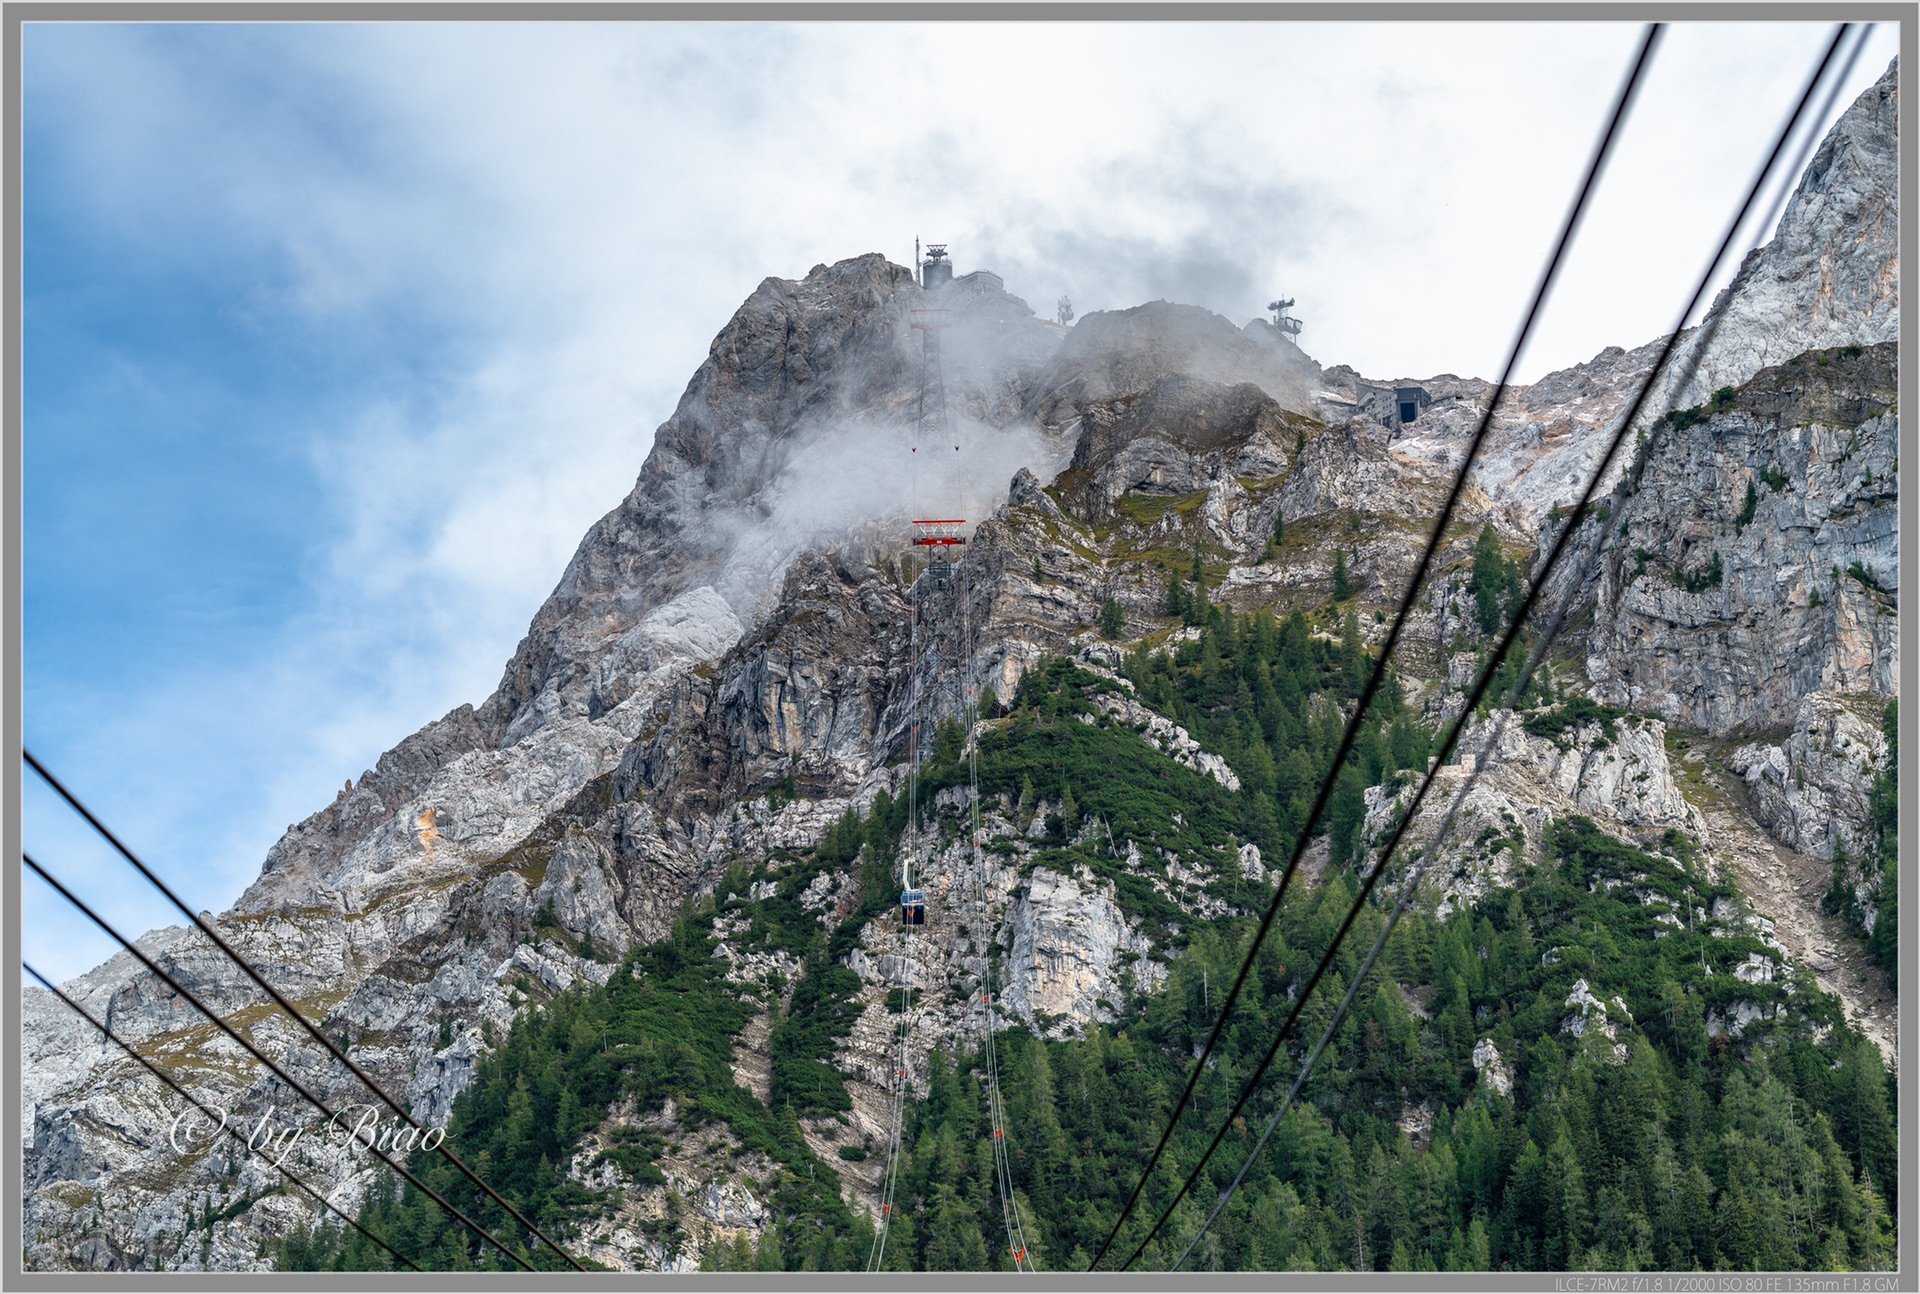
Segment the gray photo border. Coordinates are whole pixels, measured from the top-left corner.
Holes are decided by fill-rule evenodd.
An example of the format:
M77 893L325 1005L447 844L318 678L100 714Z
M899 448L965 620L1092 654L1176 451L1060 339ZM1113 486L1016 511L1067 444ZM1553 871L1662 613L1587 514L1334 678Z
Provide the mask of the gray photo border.
M1902 67L1920 53L1920 3L1733 3L1586 2L1298 3L936 3L882 2L618 3L449 0L445 3L293 2L69 3L35 0L0 7L0 80L11 89L4 101L4 356L0 443L0 721L8 754L0 774L0 837L8 861L0 886L6 942L19 946L21 899L22 598L22 237L22 28L30 23L327 22L447 22L1198 21L1287 22L1312 21L1870 21L1899 24ZM913 1273L913 1286L934 1291L988 1289L1013 1283L1059 1290L1356 1290L1751 1291L1755 1294L1909 1289L1916 1270L1915 1197L1920 1127L1912 1116L1914 1007L1909 993L1899 1003L1901 1196L1897 1272L1880 1274L1670 1273L1557 1275L1552 1273L1042 1273L1026 1279L1007 1274ZM23 1270L24 1214L8 1208L0 1288L26 1290L414 1290L525 1289L882 1290L907 1283L898 1274L436 1273L42 1273ZM20 1116L22 1045L17 1022L5 1031L6 1133L0 1199L15 1197L23 1168ZM1917 716L1908 706L1900 723L1900 864L1906 872L1920 842L1920 766L1912 746ZM1900 905L1900 981L1920 984L1920 902ZM1899 109L1901 210L1917 211L1911 103L1903 94ZM1901 532L1913 533L1920 518L1918 452L1907 454L1899 470ZM1914 390L1913 301L1901 298L1900 391ZM21 1001L22 970L11 955L0 965L7 1005ZM1910 265L1920 244L1914 222L1901 222L1901 261ZM1912 698L1920 666L1909 652L1900 661L1901 691ZM1915 588L1914 554L1903 546L1898 559L1902 588ZM1915 613L1909 602L1898 612L1903 641L1911 642Z

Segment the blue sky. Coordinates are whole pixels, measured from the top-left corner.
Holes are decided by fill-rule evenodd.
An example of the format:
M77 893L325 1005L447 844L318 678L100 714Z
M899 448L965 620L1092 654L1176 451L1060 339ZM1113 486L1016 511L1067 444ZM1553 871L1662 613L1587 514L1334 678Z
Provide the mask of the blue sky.
M419 724L486 693L586 527L621 498L713 335L760 279L877 249L905 263L915 235L951 243L961 270L987 264L1044 314L1064 291L1083 313L1167 295L1246 320L1279 290L1297 296L1310 354L1378 376L1494 372L1637 33L1631 25L1180 26L222 26L29 26L25 41L25 730L28 744L198 904L221 908L254 876L271 841ZM1811 61L1824 28L1750 25L1674 30L1527 369L1529 377L1660 333ZM26 844L134 930L170 919L28 780ZM61 977L94 965L107 949L29 880L23 950ZM1854 89L1878 77L1894 51L1887 27L1855 68Z

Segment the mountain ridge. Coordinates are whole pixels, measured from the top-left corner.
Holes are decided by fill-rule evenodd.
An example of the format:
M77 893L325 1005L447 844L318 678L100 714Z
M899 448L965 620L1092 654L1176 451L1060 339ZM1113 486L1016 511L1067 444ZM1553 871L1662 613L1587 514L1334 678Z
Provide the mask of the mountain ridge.
M1429 377L1418 417L1404 426L1357 372L1322 368L1263 327L1164 302L1085 316L1063 339L1016 298L981 283L927 290L872 253L759 285L716 338L622 503L590 529L488 698L422 727L271 848L261 875L220 922L232 939L430 1117L442 1118L526 1004L613 973L603 960L669 938L691 904L728 901L736 867L820 848L849 813L883 816L904 793L910 698L933 680L909 641L918 565L900 539L908 509L930 496L967 498L965 685L1010 701L1045 662L1066 658L1103 684L1088 714L1218 788L1283 784L1253 745L1217 750L1146 697L1125 652L1095 627L1117 606L1122 639L1200 653L1210 625L1177 622L1191 569L1204 606L1302 612L1319 650L1352 653L1379 633L1491 386L1478 378ZM1481 794L1484 832L1455 842L1455 904L1501 887L1504 867L1546 859L1555 821L1577 810L1630 838L1702 826L1723 805L1697 786L1674 724L1706 741L1752 739L1725 758L1756 834L1813 858L1868 845L1868 791L1889 755L1869 700L1892 696L1897 652L1891 355L1897 268L1885 171L1898 86L1891 67L1823 143L1770 242L1713 305L1721 331L1690 392L1713 404L1667 434L1634 496L1615 498L1603 523L1623 535L1589 588L1558 590L1590 611L1571 630L1559 680L1641 713L1626 733L1509 739L1539 773ZM1039 864L1034 829L1069 852L1077 824L1055 787L1011 788L987 816L1010 850L979 865L951 841L927 873L943 902L980 890L991 898L926 981L976 991L1003 953L1015 1020L1046 1038L1110 1022L1166 982L1167 937L1150 928L1159 904L1224 916L1268 865L1252 843L1128 841L1110 861ZM160 1107L43 994L29 993L29 1227L36 1264L247 1268L304 1216L291 1201L269 1197L193 1240L161 1145L133 1132ZM1652 343L1599 355L1513 392L1407 635L1408 715L1441 720L1483 643L1475 530L1487 525L1516 566L1572 493L1653 355ZM122 955L72 982L80 1000L231 1096L261 1091ZM857 1077L849 1117L871 1134L883 1116L885 986L900 974L877 927L845 951L863 1009L829 1063ZM921 384L915 309L944 309L947 392L963 465L917 469L907 490L873 447L908 448ZM251 987L176 927L147 942L225 1012L253 1005ZM755 1018L774 1030L807 960L734 947L751 922L721 939L730 984L786 979ZM1377 782L1309 856L1317 876L1377 834L1392 798ZM1814 303L1785 359L1765 364L1776 303L1813 284ZM858 1203L872 1185L818 1119L798 1126ZM951 999L932 1011L914 1063L979 1026ZM1754 930L1767 968L1818 954L1729 909L1728 930ZM1871 984L1821 971L1889 1044ZM833 913L874 895L830 876L808 912ZM118 1201L104 1233L78 1229L80 1193ZM343 1200L364 1198L372 1175L335 1164ZM1878 878L1861 874L1850 899L1866 915L1878 904ZM293 1049L293 1026L260 1019L255 1035ZM1843 735L1859 758L1815 757ZM1337 566L1357 591L1327 602ZM1739 1034L1739 1010L1723 1003L1721 1033Z

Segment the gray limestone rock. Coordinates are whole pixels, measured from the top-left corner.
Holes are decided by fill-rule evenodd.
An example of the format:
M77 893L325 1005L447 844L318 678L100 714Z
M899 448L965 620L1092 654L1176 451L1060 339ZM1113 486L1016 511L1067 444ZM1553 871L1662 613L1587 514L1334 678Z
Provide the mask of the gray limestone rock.
M330 1035L352 1034L357 1059L429 1117L441 1117L513 1021L519 981L533 1000L614 970L575 951L585 936L604 957L660 937L736 863L804 852L845 812L903 792L915 690L1010 697L1036 663L1062 656L1109 673L1139 633L1165 628L1166 583L1198 545L1219 577L1209 596L1234 608L1324 608L1334 550L1348 562L1359 632L1377 638L1492 389L1450 374L1386 384L1316 365L1262 323L1239 329L1205 310L1162 303L1091 315L1064 333L982 278L924 292L904 269L870 254L761 284L717 336L623 502L589 530L490 695L410 735L277 844L221 928ZM1562 586L1595 695L1658 716L1544 739L1511 722L1434 875L1445 914L1535 859L1552 818L1583 812L1624 838L1704 830L1666 758L1667 723L1748 738L1734 758L1759 819L1803 852L1856 838L1879 747L1875 717L1897 673L1894 106L1891 70L1822 145L1771 245L1750 259L1714 309L1725 324L1691 395L1739 388L1649 454L1638 490L1591 524L1611 542L1588 587ZM882 1129L895 1060L886 988L909 978L926 989L911 1067L937 1045L1017 1024L1069 1035L1160 984L1172 954L1129 917L1112 882L1040 868L1012 805L985 804L982 828L1002 852L935 841L917 874L955 933L913 949L875 922L849 957L865 1010L834 1061L852 1079L857 1127ZM264 1245L311 1216L304 1203L269 1195L209 1232L188 1233L229 1172L218 1154L182 1161L154 1134L174 1113L158 1089L42 992L23 995L26 1246L37 1268L252 1270ZM1609 350L1503 399L1462 516L1403 641L1416 703L1449 714L1471 536L1487 521L1517 553L1548 535L1653 357L1651 344ZM240 1110L283 1100L231 1046L122 955L70 987L209 1098ZM920 365L939 346L959 469L930 465L913 480L968 518L964 564L945 621L915 620L914 582L931 578L903 526L923 500L901 486L897 451L915 448ZM197 934L176 927L142 942L332 1101L364 1097ZM672 1153L666 1170L703 1236L759 1235L777 1169L718 1140ZM1271 879L1254 845L1157 857L1088 819L1068 830L1201 919L1224 912L1213 878ZM699 1257L656 1240L666 1189L654 1187L583 1236L585 1251L620 1269L682 1269ZM1122 687L1097 716L1233 789L1236 770ZM800 969L787 952L745 951L744 929L723 919L714 932L736 983ZM839 1159L827 1128L806 1133L861 1207L871 1207L878 1169ZM362 1163L316 1163L317 1182L351 1207L370 1186ZM1412 833L1418 845L1490 727L1475 726ZM1573 1033L1629 1018L1582 983L1566 1019ZM767 1074L767 1016L743 1033L735 1064L750 1087ZM1405 799L1375 789L1364 829L1376 843ZM822 918L848 904L844 876L806 892ZM1762 1008L1734 1001L1709 1026L1736 1036ZM1095 628L1109 599L1123 608L1126 641L1105 642ZM1496 1049L1474 1059L1488 1090L1512 1083ZM1009 976L1002 1004L981 1000L997 955ZM1399 385L1419 387L1414 420L1399 422ZM1762 955L1742 977L1772 983L1778 963ZM236 1180L257 1192L271 1170L244 1164ZM951 794L934 807L955 820L971 806ZM604 1174L588 1147L567 1171ZM559 932L531 924L549 903Z
M1881 728L1877 698L1817 692L1802 698L1792 732L1778 743L1750 743L1737 749L1727 762L1730 769L1745 780L1755 816L1777 840L1800 853L1831 859L1837 845L1856 855L1863 851L1870 794L1875 776L1886 760L1887 744Z
M1666 435L1648 459L1639 489L1602 522L1609 545L1592 587L1593 619L1586 636L1588 676L1603 699L1652 711L1716 734L1789 728L1804 697L1816 691L1893 693L1897 666L1896 413L1892 412L1894 347L1887 342L1852 353L1823 353L1756 374L1722 412Z
M1719 387L1742 384L1763 367L1777 366L1806 351L1848 345L1897 341L1899 284L1898 132L1899 83L1897 61L1852 104L1819 146L1788 203L1771 242L1750 254L1708 313L1719 325L1692 381L1682 390L1668 385L1665 408L1703 403ZM1686 360L1689 341L1675 358Z
M1070 423L1086 405L1144 391L1165 375L1178 374L1216 384L1252 383L1285 409L1311 415L1314 366L1295 348L1255 332L1243 332L1220 316L1199 307L1158 301L1124 310L1091 313L1080 318L1045 370L1036 377L1024 410L1044 425L1060 426Z

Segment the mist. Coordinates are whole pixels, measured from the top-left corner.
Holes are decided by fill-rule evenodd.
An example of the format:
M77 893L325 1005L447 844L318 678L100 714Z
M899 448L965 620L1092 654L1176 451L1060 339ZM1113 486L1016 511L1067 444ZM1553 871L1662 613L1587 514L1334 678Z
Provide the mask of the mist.
M716 587L744 623L752 624L768 609L793 558L805 551L849 550L874 561L911 543L914 519L964 519L966 533L1005 504L1012 478L1023 468L1049 480L1066 466L1073 439L1045 429L1023 406L1067 331L1038 321L1023 301L1002 292L958 286L923 295L910 287L885 308L896 318L883 343L851 364L844 353L830 379L837 395L831 414L804 416L788 428L774 430L764 454L736 484L739 505L717 522L730 531L729 553ZM909 324L909 310L923 305L952 311L938 343L946 409L945 419L922 418L923 338Z
M765 486L753 507L736 515L737 535L717 589L745 624L755 623L774 601L787 566L802 552L854 549L874 557L910 543L914 519L965 519L970 529L1006 503L1010 482L1022 467L1047 480L1064 467L1071 453L1070 439L1049 436L1030 421L1000 428L966 417L950 419L951 443L915 449L913 422L842 418L801 432L786 466Z

